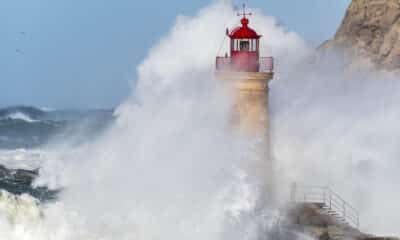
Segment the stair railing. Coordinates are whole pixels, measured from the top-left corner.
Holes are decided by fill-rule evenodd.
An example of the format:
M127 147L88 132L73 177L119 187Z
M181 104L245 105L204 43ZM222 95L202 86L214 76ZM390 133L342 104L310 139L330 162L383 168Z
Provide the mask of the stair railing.
M360 225L359 214L358 210L353 207L343 199L340 195L333 191L329 187L311 186L307 186L299 185L293 182L291 189L290 198L291 202L306 203L312 203L321 204L323 208L327 209L331 214L336 213L336 217L341 220L358 229Z

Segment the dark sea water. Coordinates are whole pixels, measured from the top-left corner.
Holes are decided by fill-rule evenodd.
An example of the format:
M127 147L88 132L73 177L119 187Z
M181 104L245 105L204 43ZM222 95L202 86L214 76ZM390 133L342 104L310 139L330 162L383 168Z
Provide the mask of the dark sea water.
M113 119L113 110L43 110L33 107L20 106L16 107L11 107L0 109L0 149L32 148L40 146L58 138L64 138L70 136L76 136L78 132L79 134L86 137L94 136L102 132L109 124Z
M56 142L60 142L68 140L77 144L93 139L106 130L114 118L112 109L84 110L46 110L35 107L27 106L14 106L0 109L0 158L5 162L12 163L14 155L9 153L10 151L23 152L29 151ZM0 189L18 195L26 193L42 201L54 200L61 189L51 190L44 186L34 187L33 182L40 172L39 169L32 169L16 168L0 162ZM29 162L29 159L25 160Z

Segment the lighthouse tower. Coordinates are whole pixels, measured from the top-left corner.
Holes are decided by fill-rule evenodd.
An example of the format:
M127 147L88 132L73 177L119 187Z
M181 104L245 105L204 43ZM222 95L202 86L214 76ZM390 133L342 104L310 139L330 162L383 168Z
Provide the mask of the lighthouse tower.
M264 57L260 56L260 42L261 36L249 26L249 20L247 17L252 13L247 13L243 4L243 13L238 14L241 18L241 25L230 31L227 29L226 33L230 40L230 54L216 57L216 77L222 81L233 90L235 97L235 103L232 115L235 129L244 136L254 140L256 155L258 159L257 164L254 168L261 176L258 176L265 179L266 189L271 189L272 183L272 162L269 156L269 142L268 101L269 81L274 77L273 61L273 57Z

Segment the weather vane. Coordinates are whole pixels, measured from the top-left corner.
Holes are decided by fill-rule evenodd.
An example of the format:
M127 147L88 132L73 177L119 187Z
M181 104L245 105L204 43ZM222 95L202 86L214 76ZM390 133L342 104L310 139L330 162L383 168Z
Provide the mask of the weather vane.
M253 14L249 12L250 13L246 13L246 4L244 4L242 5L243 11L243 13L237 13L237 16L244 16L242 17L246 18L246 16L250 16Z

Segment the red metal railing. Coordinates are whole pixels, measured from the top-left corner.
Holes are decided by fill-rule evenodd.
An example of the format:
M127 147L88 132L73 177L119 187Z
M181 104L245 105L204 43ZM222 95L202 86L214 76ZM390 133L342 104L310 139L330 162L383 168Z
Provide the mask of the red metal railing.
M216 60L216 70L219 71L234 71L235 69L232 62L232 58L230 57L217 57ZM259 60L259 67L258 72L264 72L273 73L274 71L274 61L273 57L260 57Z
M259 58L260 67L259 71L262 72L274 72L274 58L272 57L263 57Z

